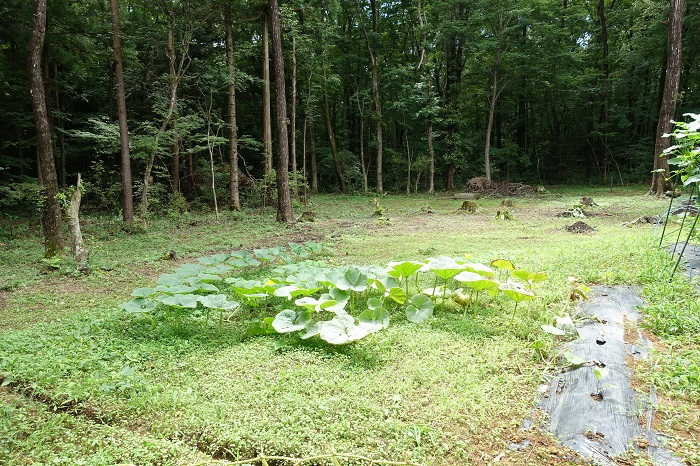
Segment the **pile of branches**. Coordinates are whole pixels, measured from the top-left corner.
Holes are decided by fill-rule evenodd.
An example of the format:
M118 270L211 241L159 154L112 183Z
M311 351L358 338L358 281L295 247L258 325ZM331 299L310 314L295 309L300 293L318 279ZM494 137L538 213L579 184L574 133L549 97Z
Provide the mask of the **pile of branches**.
M537 188L532 186L521 183L499 182L488 181L485 177L476 177L469 180L466 187L466 192L476 193L496 197L525 197L537 194Z

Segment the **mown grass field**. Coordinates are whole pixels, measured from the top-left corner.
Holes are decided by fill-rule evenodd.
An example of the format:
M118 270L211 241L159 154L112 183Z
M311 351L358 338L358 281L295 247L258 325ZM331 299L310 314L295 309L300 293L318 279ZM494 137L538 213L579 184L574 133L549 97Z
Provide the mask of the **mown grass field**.
M583 187L551 190L544 196L513 199L509 220L494 219L503 199L481 199L476 214L458 210L462 202L443 196L385 196L377 200L384 216L378 218L375 198L365 196L316 196L295 211L314 210L317 222L277 225L272 210L222 214L218 222L211 213L151 220L146 234L126 234L113 219L84 216L83 230L90 253L90 274L80 274L69 260L42 261L41 231L21 223L2 224L0 256L0 463L11 465L40 464L138 465L225 464L266 454L302 458L337 452L390 461L429 465L512 464L581 464L581 460L539 430L520 431L522 420L532 415L538 385L557 357L556 341L539 326L572 309L570 275L587 284L639 284L649 304L645 323L659 350L637 371L641 387L653 381L661 390L659 429L670 435L672 448L690 464L698 464L700 372L698 293L682 274L669 281L672 259L659 246L652 224L622 224L665 211L668 201L647 196L645 187L608 189ZM547 272L548 280L537 287L537 299L520 303L512 321L513 303L503 298L481 300L476 316L452 302L422 325L409 322L397 306L391 307L391 326L349 345L333 346L314 339L287 338L285 347L275 347L276 336L249 336L242 315L227 316L223 329L197 321L183 329L128 316L119 307L135 288L153 286L160 275L206 255L306 241L323 242L333 249L314 258L329 266L380 265L402 260L422 261L437 256L465 257L484 264L505 257L522 269ZM584 197L591 196L598 205L587 209L587 218L561 217ZM581 219L596 230L587 234L574 234L565 228ZM630 452L618 464L649 464L644 455ZM529 449L512 452L507 445L524 437L532 440ZM370 464L356 459L340 464ZM163 258L174 250L176 261ZM258 311L274 316L273 308ZM320 460L304 464L333 464Z

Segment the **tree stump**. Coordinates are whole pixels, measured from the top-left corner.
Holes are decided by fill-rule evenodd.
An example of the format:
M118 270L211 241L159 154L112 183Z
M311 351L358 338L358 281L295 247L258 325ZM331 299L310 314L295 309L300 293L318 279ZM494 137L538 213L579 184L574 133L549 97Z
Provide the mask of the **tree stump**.
M459 210L464 211L467 213L474 213L478 210L478 206L476 202L469 200L465 200L459 209Z
M312 211L304 211L298 221L299 222L314 222L316 219L316 213Z

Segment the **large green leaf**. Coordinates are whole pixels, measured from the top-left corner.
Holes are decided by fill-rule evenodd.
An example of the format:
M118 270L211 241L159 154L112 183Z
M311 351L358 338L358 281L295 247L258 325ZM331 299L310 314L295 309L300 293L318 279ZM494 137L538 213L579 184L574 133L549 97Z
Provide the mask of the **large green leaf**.
M182 277L187 277L195 275L206 268L203 265L194 263L188 263L182 265L175 270L175 274Z
M403 304L406 302L407 298L406 292L401 288L397 287L394 287L390 289L388 293L388 297L394 301L399 304Z
M203 280L198 277L191 277L186 281L199 292L212 292L216 293L220 291L219 288L214 285Z
M328 293L321 296L322 298L328 296L337 303L324 309L333 312L337 314L345 314L345 308L348 303L350 299L350 295L347 291L336 288L330 288Z
M410 304L406 309L406 316L408 320L414 323L420 323L424 322L432 317L434 308L434 303L429 297L422 294L417 294L410 298Z
M493 277L495 274L494 270L487 266L479 263L471 262L467 262L462 264L468 272L470 271L486 277Z
M291 310L284 310L277 314L272 324L273 328L279 333L288 333L301 330L304 330L311 321L311 314L306 310L301 310L297 311Z
M361 327L364 327L369 333L373 333L388 327L390 319L390 314L384 307L380 307L373 309L368 309L362 312L358 317Z
M309 250L312 253L317 254L321 253L325 246L321 243L312 241L307 241L303 243Z
M198 301L198 296L191 294L175 294L161 297L160 302L166 305L181 308L196 308Z
M512 299L517 303L527 300L535 299L536 297L534 293L530 290L524 288L517 284L512 282L508 282L500 285L498 289L507 296Z
M361 292L366 290L368 286L368 276L359 269L355 267L349 267L342 276L340 276L335 284L336 287L341 290L349 290L357 292Z
M221 263L229 259L231 255L227 254L219 253L221 254L216 254L200 258L198 260L201 264L208 265L213 265Z
M189 294L197 290L198 288L183 284L176 284L178 285L170 286L160 285L156 286L155 291L163 293L172 295L179 294Z
M404 280L418 272L425 264L417 261L404 261L402 262L390 262L388 265L389 269L386 271L389 275L400 280Z
M468 271L464 271L454 277L454 279L460 282L476 291L479 291L497 288L499 283L491 279L485 277L477 273Z
M310 311L320 312L325 309L339 304L327 294L324 294L318 299L308 296L297 299L295 302L296 305L304 308Z
M503 270L511 271L515 270L515 268L512 262L506 259L500 258L498 259L492 260L491 265L500 269Z
M145 298L152 296L157 291L153 288L136 288L131 294L132 297Z
M251 253L246 250L238 250L230 254L230 258L228 259L228 263L237 267L258 266L260 263Z
M369 278L368 280L372 287L375 288L382 293L386 293L390 289L394 287L398 287L399 285L398 281L393 277L386 275L374 278Z
M227 295L223 294L211 294L209 295L199 296L198 299L201 304L205 307L213 309L222 310L232 310L237 308L241 305L235 301L229 301Z
M156 303L148 299L141 297L137 297L128 302L120 304L121 309L128 313L147 313L151 311L157 307Z
M306 328L304 333L301 336L302 339L307 339L320 334L320 332L324 322L318 322L310 324L306 327Z
M272 323L275 318L273 317L267 317L263 319L254 318L244 322L248 325L247 329L247 333L254 336L263 335L268 335L275 334L278 332L273 328Z
M452 258L445 256L441 256L429 260L427 264L428 268L439 277L445 280L450 279L464 270L464 266L460 265Z
M163 274L157 279L157 284L166 286L170 287L182 284L182 276L175 274Z
M274 250L269 248L259 248L252 251L258 259L265 261L274 261L277 256Z
M324 340L333 345L342 345L350 343L365 337L370 333L365 327L357 326L353 317L348 315L339 315L328 321L324 322L320 329L319 336Z
M284 297L290 300L299 296L307 296L312 295L320 290L320 287L310 288L303 288L296 285L289 285L278 288L273 292L274 296L280 297Z
M303 245L296 243L290 242L288 244L292 253L297 256L303 258L308 257L309 253L309 252Z

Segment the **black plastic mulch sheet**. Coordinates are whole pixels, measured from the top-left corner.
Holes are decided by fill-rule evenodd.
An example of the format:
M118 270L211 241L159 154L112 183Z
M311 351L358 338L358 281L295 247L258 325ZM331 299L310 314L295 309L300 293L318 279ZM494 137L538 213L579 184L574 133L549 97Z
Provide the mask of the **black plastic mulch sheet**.
M651 429L655 391L651 386L645 394L635 392L630 386L632 371L626 364L626 354L638 359L647 359L650 342L641 335L635 324L640 316L638 308L643 302L635 288L621 286L617 287L595 287L588 300L578 305L576 319L579 338L564 344L561 350L583 360L584 364L570 365L563 357L561 372L552 376L549 384L541 387L542 398L539 406L549 414L549 428L561 442L595 464L614 465L612 458L630 451L645 449L657 465L684 465L664 447L664 436ZM594 370L597 366L607 368L607 375L598 380Z

